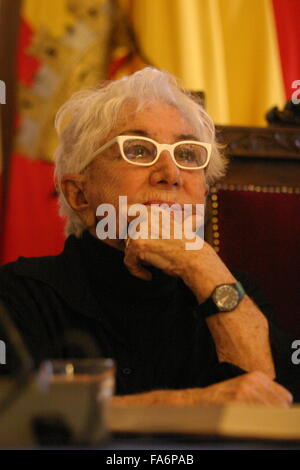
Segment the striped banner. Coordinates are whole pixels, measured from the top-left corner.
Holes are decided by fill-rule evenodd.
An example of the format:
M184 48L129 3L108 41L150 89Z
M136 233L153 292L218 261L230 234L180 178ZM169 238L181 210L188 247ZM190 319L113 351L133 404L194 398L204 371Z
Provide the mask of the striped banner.
M132 20L138 41L144 54L152 64L179 76L187 88L193 90L204 90L206 97L207 109L217 123L230 125L266 125L265 114L267 110L276 105L282 107L293 91L291 85L294 80L300 79L300 0L130 0L123 0Z

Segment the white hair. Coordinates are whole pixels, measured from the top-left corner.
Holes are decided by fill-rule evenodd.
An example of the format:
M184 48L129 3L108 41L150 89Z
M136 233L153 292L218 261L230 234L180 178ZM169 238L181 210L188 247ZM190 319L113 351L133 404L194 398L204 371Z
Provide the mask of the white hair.
M74 234L78 237L86 227L74 210L69 206L62 192L60 183L63 176L68 173L79 173L92 161L94 152L105 139L115 128L125 106L133 103L135 112L139 112L144 106L152 102L160 102L174 106L192 126L200 139L212 144L212 152L210 162L205 172L207 184L211 184L225 174L227 161L220 151L221 146L216 142L214 123L202 106L198 103L191 93L183 89L176 78L170 74L151 67L147 67L119 80L102 83L99 88L85 89L75 93L59 110L56 116L55 125L59 138L59 144L55 152L55 176L56 186L59 192L60 215L65 216L67 220L66 229L66 235Z

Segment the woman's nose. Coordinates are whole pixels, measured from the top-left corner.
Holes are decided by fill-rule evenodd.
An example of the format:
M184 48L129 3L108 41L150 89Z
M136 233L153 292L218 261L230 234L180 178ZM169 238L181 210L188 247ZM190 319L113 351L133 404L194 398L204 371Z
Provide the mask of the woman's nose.
M180 169L173 160L171 155L169 151L163 150L160 154L157 162L150 168L152 169L151 176L151 181L155 184L162 183L170 185L179 185L181 181L181 174Z

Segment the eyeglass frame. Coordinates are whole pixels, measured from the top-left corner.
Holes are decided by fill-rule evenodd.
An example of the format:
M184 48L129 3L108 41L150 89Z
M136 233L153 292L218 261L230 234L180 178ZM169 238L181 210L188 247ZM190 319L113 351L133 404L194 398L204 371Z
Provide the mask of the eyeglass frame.
M163 150L167 150L170 154L173 161L179 169L190 170L197 170L201 169L206 168L210 160L211 155L212 151L212 144L193 140L185 140L176 142L173 144L161 144L150 138L142 136L128 135L120 135L113 138L96 150L92 157L93 158L108 148L114 143L117 142L118 143L122 158L127 162L133 165L142 166L150 166L155 164L158 160ZM150 142L154 144L157 150L157 154L153 161L148 163L140 163L134 162L128 159L125 154L123 150L123 143L130 139L137 139L144 140ZM176 161L174 153L175 148L179 145L184 143L187 144L198 144L206 149L207 153L207 159L204 165L199 166L195 167L188 167L181 165Z

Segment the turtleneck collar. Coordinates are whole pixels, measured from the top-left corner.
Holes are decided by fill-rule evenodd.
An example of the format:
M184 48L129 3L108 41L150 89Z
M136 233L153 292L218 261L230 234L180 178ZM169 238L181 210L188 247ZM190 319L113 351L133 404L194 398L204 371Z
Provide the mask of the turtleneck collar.
M96 238L87 230L83 232L80 245L82 258L88 275L89 280L95 293L99 290L110 294L126 296L135 296L152 299L159 297L164 293L168 293L177 287L178 279L167 275L160 270L152 266L146 266L152 275L152 281L146 281L138 278L130 273L124 262L124 252L117 249Z

